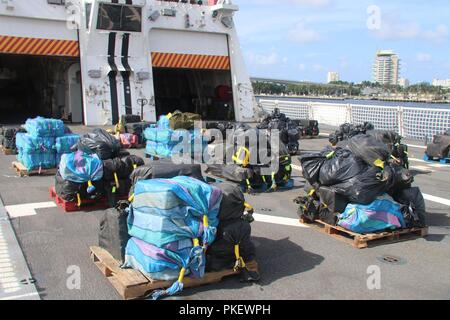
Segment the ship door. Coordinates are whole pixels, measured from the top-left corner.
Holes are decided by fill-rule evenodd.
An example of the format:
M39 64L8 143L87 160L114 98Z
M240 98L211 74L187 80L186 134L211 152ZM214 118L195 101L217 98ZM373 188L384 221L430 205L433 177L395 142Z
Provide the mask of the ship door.
M69 67L65 74L65 85L66 83L65 91L65 114L67 114L72 123L83 123L83 107L82 98L81 75L80 63L75 63Z
M231 69L227 34L217 34L174 30L152 29L150 33L150 43L156 110L158 116L170 113L176 110L200 114L204 120L225 121L235 121L235 113Z

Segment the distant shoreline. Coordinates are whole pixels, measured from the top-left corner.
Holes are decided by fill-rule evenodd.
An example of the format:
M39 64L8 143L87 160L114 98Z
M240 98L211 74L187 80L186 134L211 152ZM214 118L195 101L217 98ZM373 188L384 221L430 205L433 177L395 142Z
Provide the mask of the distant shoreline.
M288 96L266 95L254 95L258 98L268 98L272 99L276 98L285 99L290 99L313 100L320 100L343 101L350 101L354 100L367 101L378 101L387 102L410 103L414 103L435 104L449 104L450 106L450 101L442 100L435 101L421 100L410 100L389 98L385 98L353 97L331 97L309 96L298 96L294 95Z

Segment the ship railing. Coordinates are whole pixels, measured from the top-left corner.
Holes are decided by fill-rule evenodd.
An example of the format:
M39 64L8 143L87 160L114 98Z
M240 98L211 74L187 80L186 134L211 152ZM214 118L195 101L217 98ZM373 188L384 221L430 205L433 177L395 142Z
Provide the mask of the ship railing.
M371 122L378 130L388 130L397 132L404 137L410 139L426 141L430 139L436 134L441 134L450 128L450 109L403 107L405 106L389 106L373 105L330 103L299 101L273 100L263 99L259 101L260 107L266 112L271 112L276 108L291 118L296 120L300 119L317 120L321 124L336 127L344 123L348 123L361 124L365 122Z

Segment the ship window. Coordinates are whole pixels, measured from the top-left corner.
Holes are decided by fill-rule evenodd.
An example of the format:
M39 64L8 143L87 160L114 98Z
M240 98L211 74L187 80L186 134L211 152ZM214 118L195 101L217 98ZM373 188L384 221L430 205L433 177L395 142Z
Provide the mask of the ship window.
M97 28L104 30L124 31L131 32L141 32L142 16L142 8L134 6L126 5L117 5L101 3L99 7L98 20Z

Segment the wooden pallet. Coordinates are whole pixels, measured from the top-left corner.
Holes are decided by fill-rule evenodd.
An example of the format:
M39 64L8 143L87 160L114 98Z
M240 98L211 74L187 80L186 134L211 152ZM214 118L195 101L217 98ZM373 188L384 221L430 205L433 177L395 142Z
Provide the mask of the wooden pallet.
M57 172L57 168L43 169L39 170L39 169L29 171L23 164L17 161L16 161L11 164L13 168L20 177L30 176L34 176L38 175L42 176L51 175L56 175Z
M333 226L319 220L312 222L307 220L301 219L301 223L305 224L336 239L351 245L356 248L361 249L367 248L371 242L378 240L383 241L386 243L397 242L407 240L416 237L424 237L428 235L428 227L424 228L413 228L367 234L360 234L350 231L339 226Z
M0 146L1 148L2 153L5 155L15 155L15 152L11 149L5 148L4 146Z
M172 286L173 281L160 281L149 278L139 271L132 269L121 269L119 262L115 259L104 249L97 247L90 247L91 258L94 263L107 278L123 299L128 300L141 299L145 298L155 290L166 289ZM226 277L238 275L240 271L228 270L218 272L208 273L201 279L196 279L189 277L184 278L184 288L192 288L221 282ZM256 262L247 263L247 269L258 272L258 266Z
M431 157L426 154L425 153L423 160L427 162L433 163L437 163L438 162L442 164L450 164L450 158L443 158Z

